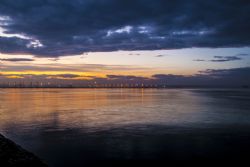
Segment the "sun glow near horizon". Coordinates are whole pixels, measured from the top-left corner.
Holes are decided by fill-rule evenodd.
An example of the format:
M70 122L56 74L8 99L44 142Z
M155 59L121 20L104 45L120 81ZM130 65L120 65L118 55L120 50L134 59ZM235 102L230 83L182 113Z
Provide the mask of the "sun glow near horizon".
M74 79L87 79L88 76L103 77L107 75L131 75L145 77L149 77L155 74L163 74L184 75L188 76L198 74L200 71L208 69L220 69L235 68L249 66L250 62L249 57L244 57L245 61L232 61L221 63L209 61L214 55L225 56L230 52L231 55L236 55L242 52L242 49L238 48L212 49L198 49L193 49L171 50L145 51L128 51L106 52L93 52L80 55L64 56L55 58L37 57L30 55L18 55L0 54L0 73L7 76L8 79L14 76L27 75L50 75L48 76L67 74L78 75L80 76ZM250 48L245 48L243 53L250 53ZM207 61L202 59L209 59Z

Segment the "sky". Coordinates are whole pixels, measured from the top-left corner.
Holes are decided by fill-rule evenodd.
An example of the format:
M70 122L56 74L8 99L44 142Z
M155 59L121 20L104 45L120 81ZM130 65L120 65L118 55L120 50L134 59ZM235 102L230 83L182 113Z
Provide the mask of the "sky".
M242 0L228 0L227 2L220 0L203 1L199 0L125 0L59 0L0 0L0 83L19 82L30 82L34 81L78 84L87 83L166 83L174 85L250 85L250 80L250 2Z

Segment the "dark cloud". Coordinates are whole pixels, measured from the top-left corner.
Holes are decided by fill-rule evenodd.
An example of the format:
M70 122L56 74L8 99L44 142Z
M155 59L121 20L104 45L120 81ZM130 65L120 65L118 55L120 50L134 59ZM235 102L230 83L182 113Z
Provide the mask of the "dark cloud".
M193 61L202 62L207 60L201 59L194 59Z
M1 74L0 72L0 76L6 77L7 78L16 77L20 79L20 78L25 79L43 80L50 79L76 79L82 77L81 75L71 74L61 74L53 75L43 74L39 75L29 74ZM88 75L87 77L89 77Z
M112 80L116 80L131 81L135 81L144 80L148 80L148 78L144 77L135 76L129 75L126 76L122 75L107 75L107 78Z
M243 67L245 68L241 68L225 69L210 69L203 71L199 72L203 75L208 76L214 78L224 78L237 79L242 78L240 79L246 78L244 79L250 81L250 67Z
M72 79L81 77L81 75L71 74L60 74L58 75L53 75L53 77L57 77L67 79Z
M59 62L60 58L52 58L48 59L48 60L57 62L58 60Z
M30 61L34 61L34 59L26 58L7 58L3 59L0 59L0 61L4 61L15 62L19 62Z
M142 54L136 53L129 53L129 55L133 55L140 56Z
M224 62L233 61L242 60L242 58L241 57L233 56L214 56L214 59L210 60L212 62Z
M235 56L248 56L250 54L244 53L240 53Z
M204 71L200 71L200 73L196 75L190 76L174 75L172 75L158 74L152 76L160 82L162 81L166 82L170 85L192 85L219 86L219 85L226 86L235 86L250 85L250 67L246 67L242 68L224 69L209 69Z
M55 57L67 55L81 54L85 52L128 50L146 50L171 49L197 47L209 47L213 48L222 47L237 47L250 46L250 17L249 13L250 9L250 1L238 0L230 0L226 2L222 0L212 0L208 1L194 0L178 0L174 1L170 0L109 0L40 0L1 0L0 5L0 27L5 28L5 34L12 34L12 37L6 36L0 37L0 52L12 54L23 53L46 57ZM19 34L14 37L13 34Z
M80 72L78 71L87 72L99 72L106 73L116 71L116 72L123 71L128 71L132 72L140 70L145 71L151 70L154 68L146 67L141 67L130 65L115 65L95 64L66 64L55 63L51 64L42 64L22 65L18 64L14 66L12 65L1 64L0 67L2 70L3 71L17 71L21 72L28 71L63 71Z
M167 55L156 55L155 57L161 58L162 57L169 56Z
M226 62L233 61L242 60L242 57L241 59L240 55L236 56L216 56L212 57L215 58L210 60L200 59L195 59L192 61L201 62L205 62L203 61L212 62Z

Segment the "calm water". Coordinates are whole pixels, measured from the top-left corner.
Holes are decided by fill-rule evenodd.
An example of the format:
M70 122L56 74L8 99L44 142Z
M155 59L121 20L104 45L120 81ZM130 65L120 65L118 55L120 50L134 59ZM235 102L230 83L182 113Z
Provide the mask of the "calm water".
M52 166L87 166L94 162L114 160L120 161L161 160L179 160L227 158L231 157L242 159L250 154L250 91L242 89L231 90L227 89L0 89L0 132L25 148L35 153Z

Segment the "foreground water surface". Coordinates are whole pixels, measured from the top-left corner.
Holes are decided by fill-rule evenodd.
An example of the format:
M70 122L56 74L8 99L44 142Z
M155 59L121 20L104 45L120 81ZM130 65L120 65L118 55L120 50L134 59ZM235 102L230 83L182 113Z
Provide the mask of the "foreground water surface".
M20 145L42 158L51 166L87 166L99 161L166 161L170 160L174 161L205 160L215 159L220 160L231 158L238 160L247 159L250 152L250 91L246 89L0 89L0 132Z

